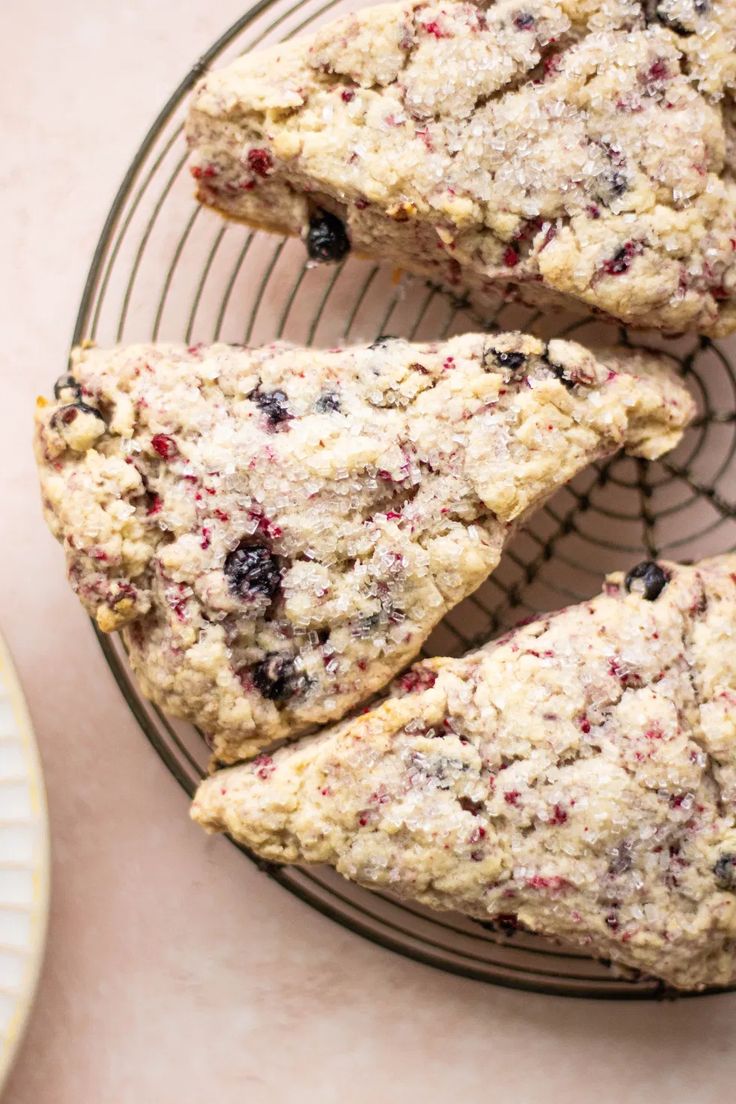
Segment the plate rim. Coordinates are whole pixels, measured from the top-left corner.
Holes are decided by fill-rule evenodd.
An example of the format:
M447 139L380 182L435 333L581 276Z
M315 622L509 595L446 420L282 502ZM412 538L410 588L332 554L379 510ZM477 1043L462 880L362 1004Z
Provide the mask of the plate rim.
M31 934L27 950L28 960L23 980L17 995L15 1008L5 1035L3 1048L0 1052L0 1092L4 1088L27 1028L31 1011L35 1002L47 944L50 900L50 835L47 796L39 748L23 688L8 645L0 631L0 690L6 690L11 706L11 711L23 752L27 782L31 794L32 812L31 820L36 830L34 854L29 866L33 875L33 896L31 910Z

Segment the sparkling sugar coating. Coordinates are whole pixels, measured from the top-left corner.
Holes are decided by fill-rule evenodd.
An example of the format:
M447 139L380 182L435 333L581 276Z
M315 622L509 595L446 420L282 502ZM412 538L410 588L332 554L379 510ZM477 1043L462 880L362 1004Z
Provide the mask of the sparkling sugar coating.
M191 816L210 831L225 830L268 861L330 863L346 878L442 909L450 909L571 942L583 950L687 988L736 983L736 555L684 567L663 563L669 581L655 600L625 586L623 574L611 576L599 598L542 618L459 660L436 659L420 663L398 682L387 700L366 714L248 764L215 774L200 785Z
M736 329L736 205L735 154L736 4L730 0L501 0L489 6L453 2L387 4L357 12L307 37L246 56L202 79L194 94L187 128L200 201L227 216L280 232L306 235L311 220L326 210L343 221L354 251L395 262L481 299L509 288L529 303L577 302L633 325L722 336Z
M260 349L142 345L110 350L80 349L73 354L74 386L63 380L57 402L43 402L38 412L37 449L46 517L65 550L71 584L102 630L121 630L144 692L172 714L191 720L210 736L216 759L231 763L272 742L338 718L386 683L415 656L434 625L494 569L514 523L592 460L624 446L638 455L656 456L676 444L694 408L686 390L652 356L593 355L574 343L507 334L494 337L468 335L430 346L383 338L370 347L320 351L275 344ZM86 408L69 420L69 400L78 398Z

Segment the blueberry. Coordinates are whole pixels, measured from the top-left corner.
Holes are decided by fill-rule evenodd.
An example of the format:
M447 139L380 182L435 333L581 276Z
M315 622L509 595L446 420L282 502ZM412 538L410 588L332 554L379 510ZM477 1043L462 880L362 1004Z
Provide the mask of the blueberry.
M360 616L354 621L350 625L352 635L357 638L365 638L370 636L380 625L382 619L379 611L371 614L365 614Z
M56 399L60 399L63 392L68 391L72 392L76 400L81 399L81 386L71 374L66 374L59 377L54 384L53 392Z
M674 33L680 37L688 37L694 34L694 30L686 28L680 21L668 16L664 13L658 12L657 17L658 21Z
M278 389L270 392L266 391L261 391L260 387L255 389L248 395L249 399L257 405L267 418L270 425L274 426L289 420L292 416L288 409L288 399L284 391Z
M525 12L518 12L514 18L514 26L519 30L525 31L530 30L534 27L535 23L534 17L531 13Z
M526 366L527 358L525 354L517 351L500 351L490 348L484 354L484 363L487 364L489 356L492 356L499 367L509 371L513 374L517 372L522 368Z
M296 672L294 662L290 656L276 653L267 653L263 660L253 666L250 670L250 674L253 684L263 697L270 701L279 702L285 701L292 697L300 688L300 679Z
M679 36L684 37L690 36L695 33L693 29L687 27L677 19L669 15L662 0L643 0L645 19L647 23L658 22ZM709 9L710 5L709 0L693 0L693 10L695 15L704 15Z
M499 930L505 935L510 937L514 935L519 928L519 922L516 914L498 914L495 918L494 922Z
M340 397L334 392L325 392L320 395L315 404L315 409L320 413L340 412L341 408Z
M644 561L630 570L625 579L626 591L640 593L647 601L654 601L660 594L669 580L669 576L655 561Z
M490 921L478 921L479 925L489 931L496 933L500 932L508 937L514 936L520 927L518 919L515 914L498 914Z
M309 258L320 263L339 262L350 252L350 242L343 222L336 216L321 209L311 217L306 242Z
M610 853L611 856L608 868L609 875L614 876L619 876L630 870L633 862L631 850L631 845L625 840L613 848Z
M243 541L225 558L224 571L230 589L233 594L244 599L251 599L262 597L272 600L278 591L281 583L281 570L277 557L265 546Z
M566 373L565 369L560 365L555 363L546 356L544 358L545 365L563 385L567 390L572 391L576 384L581 381L569 377Z
M51 424L57 428L61 425L70 425L81 414L91 415L98 419L104 423L104 419L100 411L84 402L79 399L73 403L60 407L54 414L51 420Z
M724 853L717 860L713 868L713 872L720 888L731 890L736 890L736 854L730 853Z
M610 192L613 197L619 197L627 191L628 187L628 180L626 176L619 172L614 172L609 179L609 188Z

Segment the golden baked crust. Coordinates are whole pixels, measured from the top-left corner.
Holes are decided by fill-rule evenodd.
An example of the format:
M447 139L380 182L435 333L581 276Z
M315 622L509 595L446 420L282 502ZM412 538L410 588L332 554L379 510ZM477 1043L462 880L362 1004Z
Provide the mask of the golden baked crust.
M622 447L643 456L656 456L676 444L693 410L686 390L650 356L594 356L576 344L508 334L491 338L473 334L431 346L384 339L367 348L319 351L276 344L259 349L141 345L111 350L78 350L73 357L74 380L61 381L58 400L43 404L38 413L37 446L46 519L65 549L70 579L83 604L105 632L121 628L143 691L171 713L194 721L211 737L216 758L231 763L278 739L336 719L381 687L415 656L434 625L494 569L511 529L523 515L593 459Z
M632 325L724 336L736 328L736 188L733 145L736 72L736 5L730 0L509 0L486 4L414 1L363 9L307 37L254 53L204 77L195 92L187 125L199 198L226 216L278 231L306 235L311 220L325 210L339 216L357 253L388 259L482 300L511 286L526 302L548 304L561 300L601 311Z
M347 878L421 902L549 935L686 989L736 982L736 556L730 554L689 568L667 563L644 565L630 576L612 575L599 598L538 619L461 660L437 659L419 664L398 681L390 698L362 716L245 765L217 773L199 786L191 816L209 831L225 831L269 861L331 864Z

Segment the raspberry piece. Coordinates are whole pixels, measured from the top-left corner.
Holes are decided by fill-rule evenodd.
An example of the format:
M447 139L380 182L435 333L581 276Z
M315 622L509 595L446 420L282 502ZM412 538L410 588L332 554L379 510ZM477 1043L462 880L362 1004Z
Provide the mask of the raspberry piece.
M247 155L247 159L248 167L258 176L265 177L269 174L273 167L273 159L271 153L266 149L255 148L250 150Z
M158 433L153 436L151 440L151 446L156 453L163 459L168 460L173 459L178 453L178 448L173 438L168 435L162 433Z

